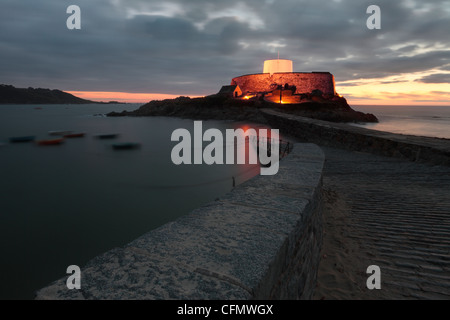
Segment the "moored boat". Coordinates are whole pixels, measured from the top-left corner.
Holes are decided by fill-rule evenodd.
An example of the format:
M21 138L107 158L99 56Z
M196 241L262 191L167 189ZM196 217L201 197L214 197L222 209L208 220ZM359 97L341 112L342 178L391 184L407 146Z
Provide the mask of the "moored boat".
M48 134L52 136L63 136L67 135L72 134L72 131L49 131Z
M18 137L12 137L9 139L11 143L19 143L30 142L35 140L35 136L22 136Z
M101 135L97 135L96 138L101 139L114 139L118 137L120 135L118 134L99 134Z
M113 149L118 150L125 150L136 149L140 148L141 145L138 143L128 142L124 142L122 143L116 143L112 145Z
M85 136L85 133L69 133L71 134L66 134L62 137L67 138L80 138Z
M40 140L36 142L39 145L43 146L58 145L62 144L64 142L64 138L56 138L58 139L54 139Z

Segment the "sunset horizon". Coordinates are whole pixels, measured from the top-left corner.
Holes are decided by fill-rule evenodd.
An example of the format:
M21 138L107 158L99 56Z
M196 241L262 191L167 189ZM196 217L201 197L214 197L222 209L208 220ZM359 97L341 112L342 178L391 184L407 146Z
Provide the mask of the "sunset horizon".
M78 91L64 90L68 93L80 98L93 101L100 102L116 101L122 103L147 103L154 100L174 99L181 96L193 98L203 97L210 94L214 94L217 92L202 95L200 94L189 94L191 93L181 94L149 93L118 92L100 91ZM357 92L355 87L351 88L354 90L339 90L342 88L347 88L349 87L341 86L337 83L336 88L339 94L346 98L349 104L354 106L363 105L377 105L384 106L388 105L395 106L446 106L450 107L450 101L441 101L429 100L417 101L397 98L392 100L377 98L376 99L368 97L363 99L359 97L352 98L352 94L348 94L349 91L350 93ZM407 97L410 93L403 93L391 92L390 94L399 96L403 95ZM423 95L423 99L427 97L427 95ZM428 96L432 96L431 92Z

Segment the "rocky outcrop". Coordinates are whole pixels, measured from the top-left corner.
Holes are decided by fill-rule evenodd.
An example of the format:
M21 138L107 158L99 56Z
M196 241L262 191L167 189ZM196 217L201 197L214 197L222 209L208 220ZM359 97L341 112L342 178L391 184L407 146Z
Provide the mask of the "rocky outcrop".
M304 94L300 95L302 103L296 104L290 104L284 105L276 110L305 117L332 122L379 122L376 116L369 113L365 113L353 110L348 104L345 98L339 96L335 96L330 99L325 98L320 91L315 91L309 94Z
M373 115L355 111L349 106L344 98L338 97L326 98L317 94L304 95L300 104L296 104L282 105L266 101L262 98L258 99L240 100L218 95L213 95L201 98L179 97L175 99L170 99L159 101L152 101L142 106L135 111L111 112L107 116L171 116L201 120L206 120L210 119L219 120L252 121L262 123L266 123L266 119L261 113L261 108L270 108L282 112L298 114L307 117L335 122L378 122L377 118Z
M200 120L207 120L211 119L220 120L229 120L246 121L251 120L264 123L265 119L259 112L260 103L254 101L236 100L222 96L217 95L213 95L202 98L179 97L175 99L168 99L160 101L152 101L136 110L129 112L124 111L120 113L111 112L107 116L170 116Z

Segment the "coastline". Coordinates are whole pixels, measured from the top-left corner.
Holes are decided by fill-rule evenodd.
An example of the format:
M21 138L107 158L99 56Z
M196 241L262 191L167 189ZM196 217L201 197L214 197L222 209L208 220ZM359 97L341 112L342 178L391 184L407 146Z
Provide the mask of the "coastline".
M437 164L450 165L450 139L401 134L369 129L351 124L378 122L377 117L372 114L353 110L347 103L345 98L333 98L337 100L323 100L293 105L282 105L266 102L260 99L250 100L239 100L219 95L213 95L205 97L192 99L188 97L181 97L159 101L154 100L133 111L111 112L106 115L110 117L119 117L130 116L134 117L163 116L197 120L214 120L249 121L278 128L285 135L296 138L301 142L315 143L315 144L371 153L393 157L404 158L414 161L423 161Z

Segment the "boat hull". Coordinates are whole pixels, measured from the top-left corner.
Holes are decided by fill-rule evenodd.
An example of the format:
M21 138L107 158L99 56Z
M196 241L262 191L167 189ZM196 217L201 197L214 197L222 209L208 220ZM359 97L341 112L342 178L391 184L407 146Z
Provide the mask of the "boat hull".
M112 147L115 150L126 150L139 149L141 145L138 143L115 143L117 144L113 144Z
M118 137L120 135L116 134L100 134L102 135L98 135L95 137L102 140L113 139L114 139Z
M30 142L35 140L35 136L24 136L20 137L12 137L9 139L11 143L21 143Z
M85 133L70 133L72 134L68 134L64 135L64 138L80 138L85 136Z
M39 145L42 146L46 146L59 145L63 143L64 141L63 137L58 139L43 140L37 141L38 146Z

